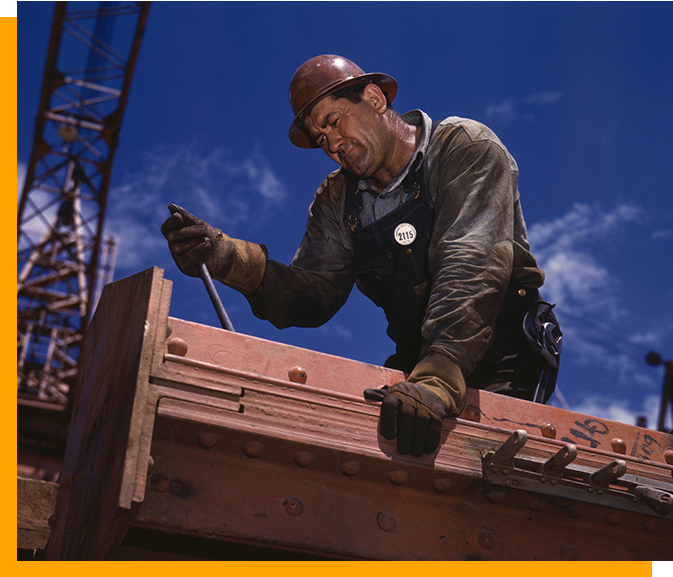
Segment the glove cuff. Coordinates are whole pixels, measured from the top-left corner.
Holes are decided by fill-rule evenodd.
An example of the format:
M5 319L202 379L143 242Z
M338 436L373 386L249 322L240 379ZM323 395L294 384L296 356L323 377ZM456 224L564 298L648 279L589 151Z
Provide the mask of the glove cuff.
M268 255L266 246L232 238L220 231L215 239L221 241L232 242L234 246L234 258L228 271L224 275L217 271L213 271L214 278L246 295L252 294L260 285L265 272Z
M435 393L444 403L447 416L453 417L461 413L466 403L467 387L462 371L456 363L444 355L434 353L425 357L419 361L407 379L408 382L420 384Z

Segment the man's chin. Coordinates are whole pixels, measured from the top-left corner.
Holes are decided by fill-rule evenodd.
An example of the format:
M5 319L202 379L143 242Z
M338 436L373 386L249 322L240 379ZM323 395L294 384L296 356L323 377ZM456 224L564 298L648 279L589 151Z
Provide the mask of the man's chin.
M340 166L353 175L360 179L367 179L367 173L366 169L362 167L358 164L354 164L346 162L339 162Z

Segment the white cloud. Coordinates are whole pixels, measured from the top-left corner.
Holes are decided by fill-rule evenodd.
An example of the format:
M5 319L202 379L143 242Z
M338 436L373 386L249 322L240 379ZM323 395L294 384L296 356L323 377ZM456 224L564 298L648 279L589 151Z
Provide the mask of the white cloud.
M121 269L136 270L157 263L157 255L163 258L167 255L165 240L160 232L161 223L168 217L168 203L176 203L233 235L240 233L244 227L248 230L259 230L282 205L287 195L286 189L274 173L266 158L257 149L248 157L239 158L232 153L218 149L202 155L194 146L175 147L161 146L144 154L142 166L138 174L123 174L121 183L112 187L109 194L105 229L106 235L112 234L118 238L117 266ZM55 217L60 203L57 195L37 189L32 191L24 213L25 223L20 249L25 249L39 242ZM20 199L26 174L26 165L17 161L17 204ZM36 205L41 216L33 217L37 212Z
M495 120L503 124L507 124L516 121L519 116L517 112L515 103L510 100L506 100L498 104L488 106L486 110L486 117L490 120Z
M562 308L569 308L579 313L589 310L608 312L614 319L621 315L615 291L619 284L618 278L597 261L591 253L596 244L607 242L616 235L624 232L625 225L644 222L644 213L639 207L629 204L620 205L607 212L599 206L592 206L576 203L571 211L557 219L532 225L529 230L530 243L541 267L546 272L545 295Z
M143 164L138 174L124 174L121 183L110 190L106 230L115 234L119 239L117 266L122 269L136 269L154 264L157 256L166 257L165 240L160 232L161 223L168 217L168 203L175 203L234 236L260 228L282 207L287 195L286 189L274 173L266 158L256 149L248 158L238 158L233 153L218 149L202 155L195 146L161 146L143 155Z
M580 302L584 307L595 303L596 299L602 299L604 306L609 296L610 275L606 269L599 266L592 256L585 253L572 251L553 252L545 258L540 258L540 263L546 274L545 293L547 299L563 308L568 305L575 306Z
M351 329L347 328L340 324L330 323L317 328L316 330L321 333L325 336L331 338L337 338L345 340L351 340L353 336Z
M532 104L545 105L553 104L560 100L564 92L558 91L542 91L531 95L524 99L524 102Z
M665 240L673 237L673 229L664 229L658 230L652 232L650 236L651 240Z
M559 101L563 96L563 92L559 91L541 91L518 100L507 99L497 104L488 105L486 109L486 117L491 121L495 121L505 125L522 119L531 122L535 122L535 107L552 105Z
M560 385L572 392L571 410L634 425L637 415L646 415L650 426L656 426L661 380L660 372L644 366L645 354L650 347L657 349L670 340L673 324L667 314L658 318L656 326L640 326L629 301L622 297L622 289L627 282L618 266L610 268L609 261L603 261L597 256L611 243L632 233L636 227L642 232L651 219L641 208L632 204L621 204L607 210L598 205L576 204L568 213L554 220L534 224L529 228L531 247L546 275L543 296L558 305L556 311L564 332L563 358L560 379L570 370L589 378L594 395L587 396L582 389L578 391L572 378Z
M602 240L609 234L615 232L622 224L632 222L642 222L644 218L643 210L635 205L629 204L620 205L608 212L600 207L577 203L569 213L555 220L534 225L530 230L531 241L557 249L573 247L594 239Z

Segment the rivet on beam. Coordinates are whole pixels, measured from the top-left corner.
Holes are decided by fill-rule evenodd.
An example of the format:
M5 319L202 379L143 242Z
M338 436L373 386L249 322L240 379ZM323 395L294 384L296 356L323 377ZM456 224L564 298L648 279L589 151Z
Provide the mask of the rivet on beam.
M483 492L487 500L492 503L496 503L502 500L506 494L507 490L501 487L489 487Z
M540 429L543 437L552 439L556 439L556 432L557 434L556 427L551 423L546 423L542 425L541 424Z
M265 448L263 444L255 441L245 443L242 447L243 451L245 455L251 458L256 458L261 455Z
M616 438L611 439L611 444L613 452L621 454L626 454L627 449L626 444L622 439Z
M307 380L307 375L306 371L301 367L297 366L292 368L288 371L289 380L296 383L305 384Z
M393 515L385 512L380 512L377 516L377 523L381 529L387 532L393 532L396 528L396 521Z
M188 348L187 342L178 337L173 337L167 340L167 349L169 353L179 356L184 356L187 354Z
M160 493L165 493L170 489L171 483L171 479L167 474L163 473L157 473L152 477L151 481L151 485L154 490Z
M289 516L294 517L298 517L302 515L304 511L304 507L303 503L299 498L295 497L290 497L283 502L283 506L285 511Z
M486 550L492 550L495 546L495 537L491 531L485 529L481 529L478 534L478 542L481 547Z
M572 561L577 560L577 551L572 547L568 545L563 545L560 549L559 553L562 560L567 561Z
M623 519L623 514L620 512L613 512L605 516L606 521L611 525L614 526L618 525Z
M667 449L664 453L664 458L667 464L672 465L673 465L673 449Z
M359 472L361 465L358 461L348 461L341 464L340 468L343 474L347 476L352 476Z
M391 483L395 485L401 485L406 482L409 478L409 473L401 470L396 470L398 471L393 471L389 473L388 477Z
M472 405L468 405L464 410L463 415L465 419L475 422L480 422L481 412L479 408Z
M436 492L441 493L446 492L450 487L452 483L451 479L441 478L433 480L432 485L433 488Z
M527 502L528 507L533 511L539 511L543 509L546 505L547 501L539 497L530 497Z
M315 460L315 456L313 453L306 451L301 451L294 454L294 460L296 464L300 467L307 467L311 465Z
M205 449L209 449L216 445L219 440L219 436L214 433L206 431L201 432L197 433L196 438L197 442L201 447Z

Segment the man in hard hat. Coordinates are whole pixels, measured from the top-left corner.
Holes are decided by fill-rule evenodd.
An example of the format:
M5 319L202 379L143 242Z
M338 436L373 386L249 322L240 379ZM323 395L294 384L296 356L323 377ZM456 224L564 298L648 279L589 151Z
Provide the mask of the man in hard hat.
M400 116L391 106L397 91L397 82L387 74L367 74L347 58L324 54L307 61L295 72L290 85L290 103L295 117L289 132L290 141L301 148L322 148L341 168L325 177L311 206L306 233L290 267L268 259L265 246L231 238L174 204L162 229L178 267L187 275L198 276L197 263L205 261L213 277L245 294L255 314L280 328L318 326L328 321L345 302L354 284L387 313L388 334L396 344L396 351L384 365L404 371L406 379L382 392L381 435L396 440L399 453L417 456L432 453L439 445L443 417L459 415L465 405L466 385L532 400L544 365L535 355L535 346L556 352L560 345L560 332L550 306L540 300L538 289L545 278L530 251L517 188L518 169L514 160L493 132L479 122L453 117L434 123L423 111L415 110ZM528 346L522 325L526 314L537 301L530 332L534 346ZM539 396L545 402L554 390L553 377Z

